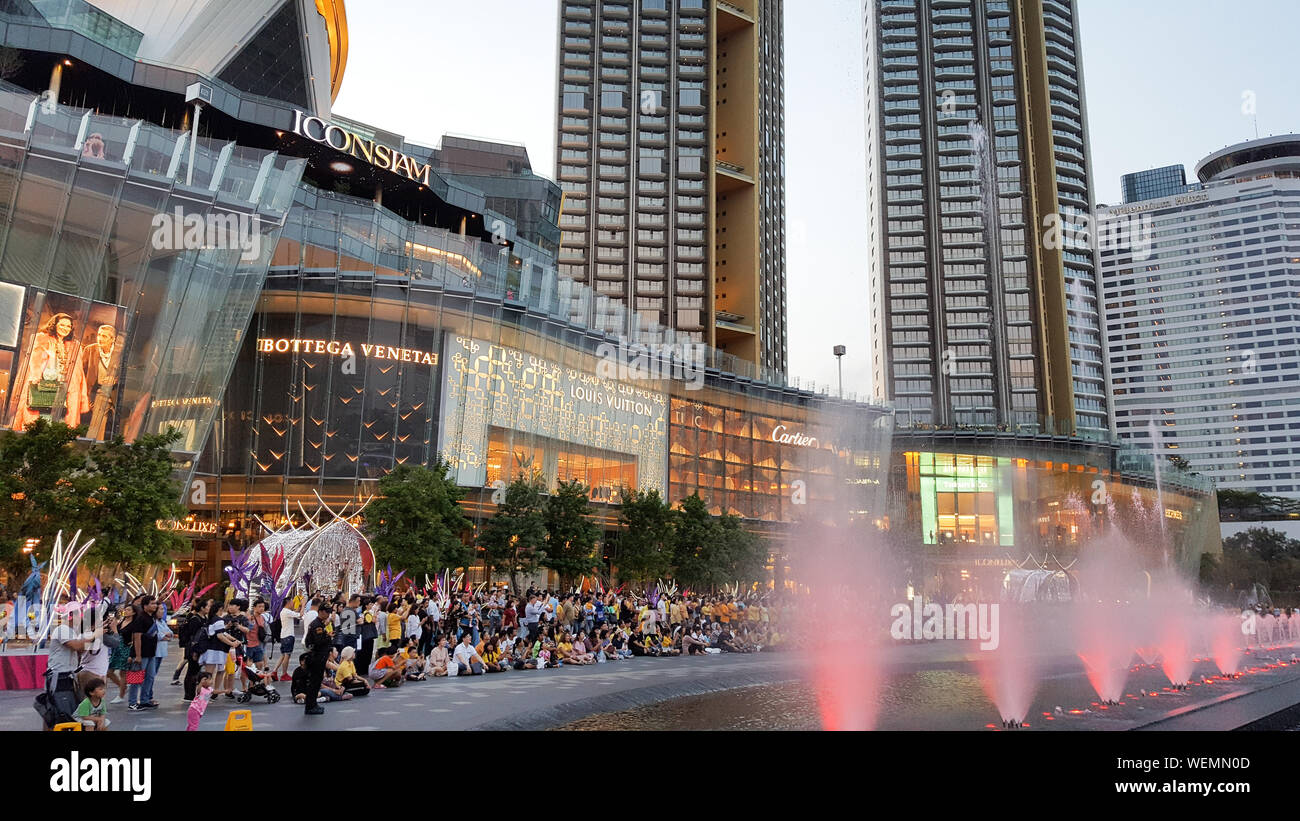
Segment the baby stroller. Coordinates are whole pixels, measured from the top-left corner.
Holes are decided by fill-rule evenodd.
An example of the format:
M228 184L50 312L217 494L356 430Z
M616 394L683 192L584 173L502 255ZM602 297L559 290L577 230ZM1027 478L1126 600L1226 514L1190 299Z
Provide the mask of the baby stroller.
M265 698L268 703L277 703L280 699L280 695L271 682L272 678L270 674L259 670L253 665L245 663L243 669L250 683L248 687L236 696L236 703L248 703L255 697Z

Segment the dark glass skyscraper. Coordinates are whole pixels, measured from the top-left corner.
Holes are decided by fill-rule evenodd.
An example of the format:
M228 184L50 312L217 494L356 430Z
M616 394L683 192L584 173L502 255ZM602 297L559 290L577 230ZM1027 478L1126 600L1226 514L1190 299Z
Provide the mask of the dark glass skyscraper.
M1185 193L1188 188L1183 165L1178 164L1122 175L1121 184L1124 204Z

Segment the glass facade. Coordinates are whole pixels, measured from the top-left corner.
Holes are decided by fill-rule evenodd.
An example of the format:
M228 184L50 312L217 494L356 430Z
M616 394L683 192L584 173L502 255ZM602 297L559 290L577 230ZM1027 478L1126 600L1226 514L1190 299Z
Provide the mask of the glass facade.
M0 387L5 398L2 425L19 430L39 417L85 426L91 438L134 437L176 427L183 435L175 450L197 456L222 395L305 162L272 153L202 139L196 147L191 181L187 133L43 102L27 92L1 90L0 99L0 219Z
M1124 203L1131 203L1184 193L1188 190L1184 166L1180 165L1171 165L1153 169L1121 175L1121 186Z

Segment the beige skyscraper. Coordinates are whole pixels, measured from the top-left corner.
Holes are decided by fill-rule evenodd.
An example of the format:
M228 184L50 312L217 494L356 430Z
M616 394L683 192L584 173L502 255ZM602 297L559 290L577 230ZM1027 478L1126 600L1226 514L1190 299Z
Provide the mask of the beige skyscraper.
M1083 76L1075 0L865 0L869 270L874 381L878 395L895 403L901 424L999 426L1100 438L1110 435L1109 404L1096 255L1087 243L1054 247L1043 240L1043 227L1051 221L1068 228L1086 223L1093 207Z
M655 323L748 361L783 372L786 365L782 24L783 0L561 0L557 125L557 175L564 190L560 274L590 285L605 303L627 307L622 317L607 313L606 329L636 337L642 323Z

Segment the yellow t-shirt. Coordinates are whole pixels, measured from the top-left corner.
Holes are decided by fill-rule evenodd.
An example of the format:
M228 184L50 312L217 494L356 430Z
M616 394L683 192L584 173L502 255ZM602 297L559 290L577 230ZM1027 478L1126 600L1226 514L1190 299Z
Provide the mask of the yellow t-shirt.
M558 645L558 649L561 654L566 655L572 652L573 646L571 643L566 642L562 642Z
M387 627L387 637L390 642L400 640L402 628L403 618L399 615L397 611L390 611L388 614Z
M348 660L339 662L335 677L335 682L340 685L346 680L356 675L354 661Z
M718 617L720 622L726 624L730 622L731 614L731 606L725 603L717 607Z

